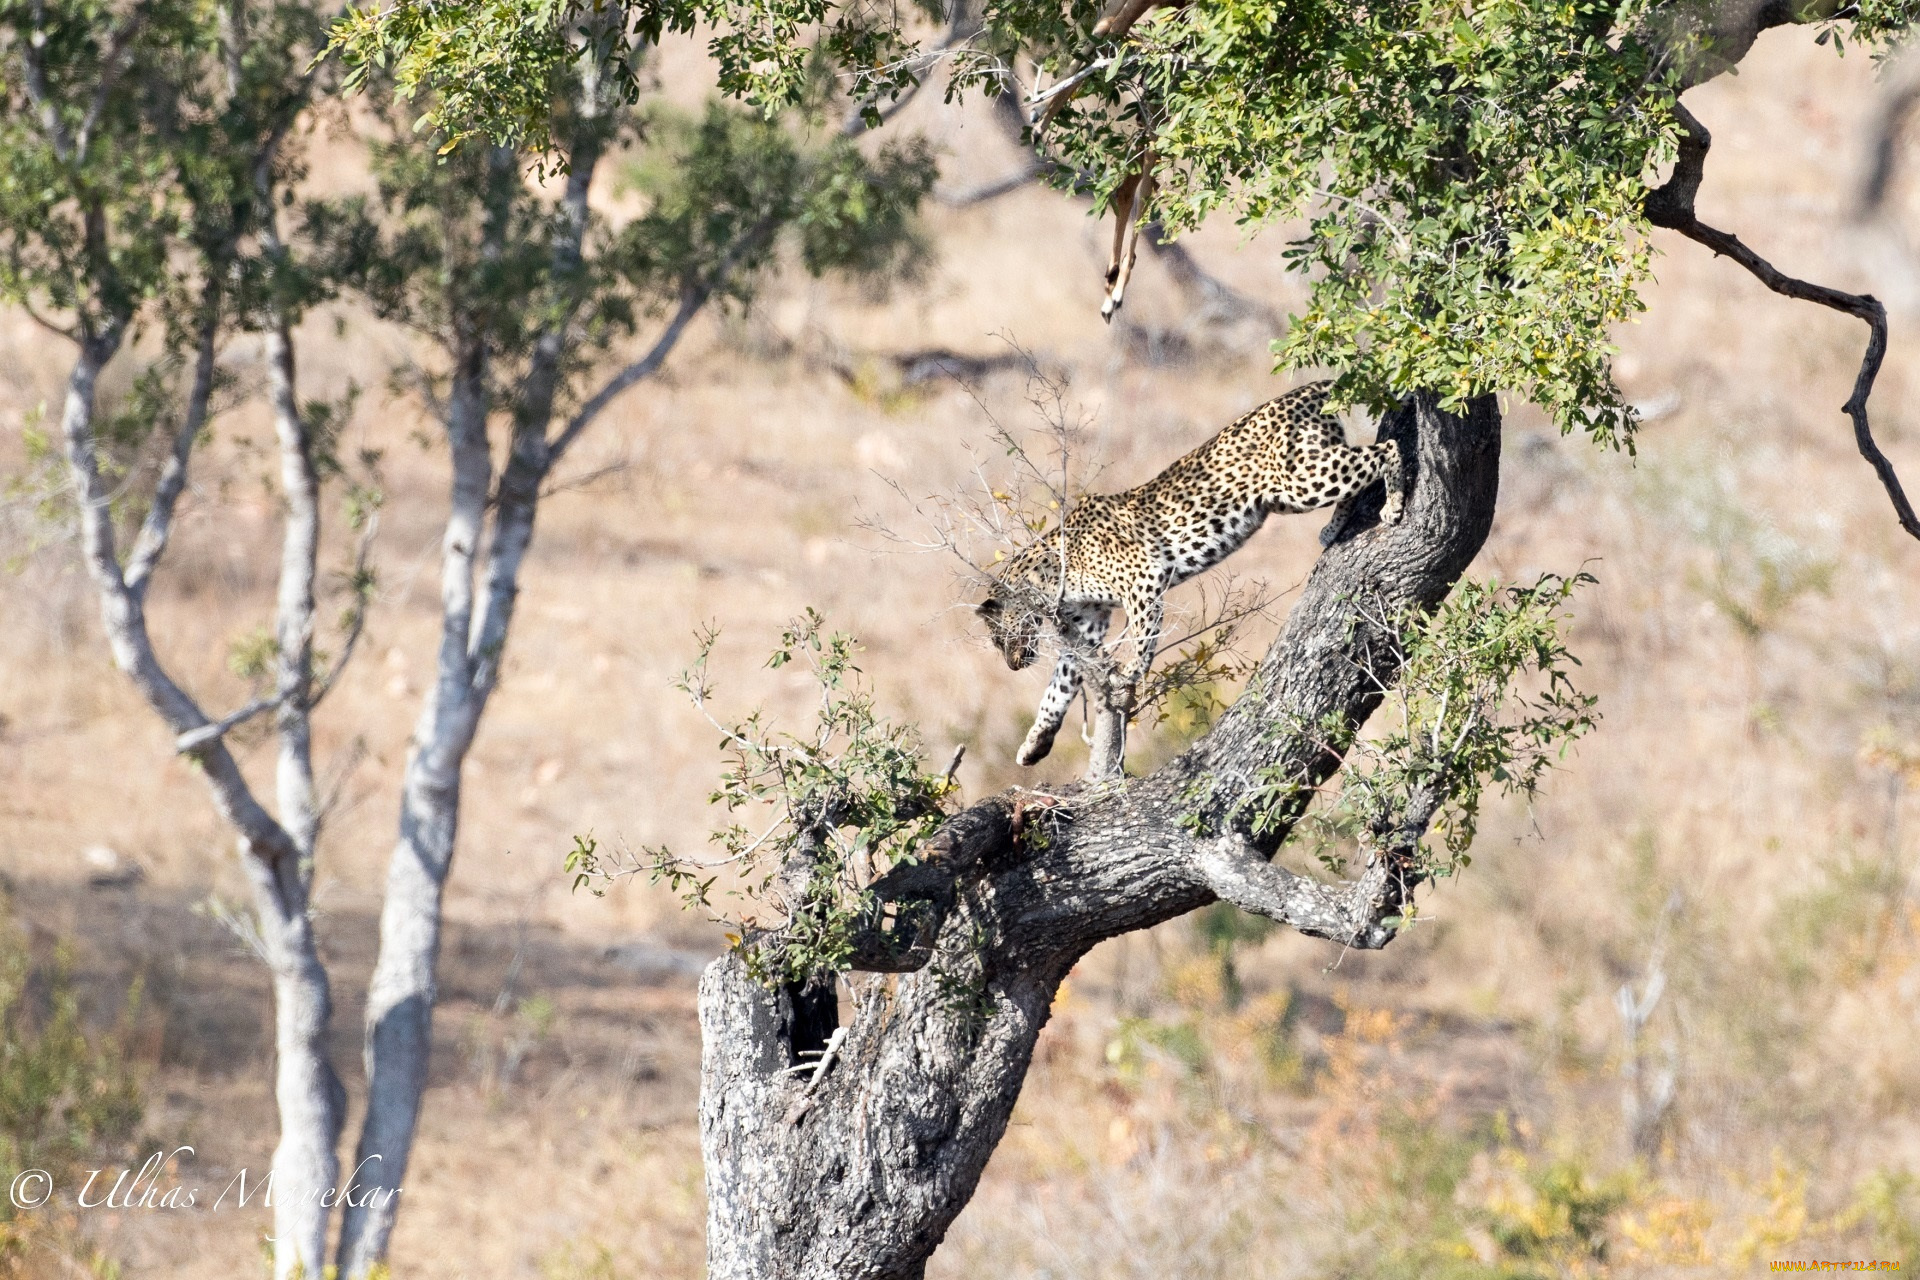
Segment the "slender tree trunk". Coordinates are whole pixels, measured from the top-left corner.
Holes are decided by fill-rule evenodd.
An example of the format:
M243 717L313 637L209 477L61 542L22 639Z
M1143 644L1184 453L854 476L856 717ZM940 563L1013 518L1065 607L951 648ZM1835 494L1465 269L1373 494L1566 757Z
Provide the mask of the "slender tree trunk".
M854 969L906 971L890 994L874 979L825 1060L819 1019L801 1016L791 993L760 987L733 954L713 962L702 979L703 1083L700 1115L709 1201L709 1275L715 1280L912 1280L966 1203L1006 1126L1060 981L1092 945L1224 898L1344 945L1379 947L1393 937L1409 887L1409 857L1434 806L1424 803L1351 885L1324 885L1270 864L1305 797L1280 805L1260 787L1278 775L1316 785L1340 765L1313 731L1331 714L1357 727L1374 710L1393 649L1366 619L1437 605L1467 566L1489 531L1497 485L1499 417L1491 397L1454 417L1420 395L1389 417L1381 433L1412 455L1413 493L1403 522L1350 534L1322 555L1285 627L1241 698L1208 736L1151 776L1045 798L1008 792L955 815L920 863L892 871L875 886L882 899L932 921L932 945L902 960L889 934L865 941ZM1255 824L1256 803L1272 822Z
M575 317L585 283L583 248L590 220L588 197L617 93L590 57L567 148L571 163L547 275L551 317L535 342L511 410L511 444L495 486L486 434L490 414L487 317L463 318L447 412L454 468L452 509L443 542L442 629L435 688L418 724L405 776L399 838L392 854L366 1025L368 1109L348 1185L338 1257L342 1276L362 1280L387 1254L427 1079L444 888L457 842L461 770L501 670L526 554L532 544L542 487L554 465L619 391L653 374L710 295L711 286L687 298L647 356L616 375L587 400L561 431L549 437L576 331ZM519 181L512 152L493 150L481 258L497 257L508 231L511 185Z
M376 966L369 993L365 1047L370 1100L348 1189L338 1258L343 1276L358 1280L386 1257L423 1098L429 1064L443 895L457 841L462 768L499 675L524 558L531 543L540 491L553 457L546 440L569 343L588 211L587 194L600 151L592 144L572 147L573 167L561 205L566 228L554 248L550 274L559 314L537 341L512 414L512 447L494 492L487 435L489 354L481 323L457 356L447 419L454 466L452 507L443 543L443 625L435 688L418 725L404 780L400 836L391 858ZM508 182L518 181L511 152L494 150L493 199L509 200ZM506 230L506 204L488 213L492 253ZM484 588L476 593L482 543L486 543ZM582 129L593 139L599 126L590 113ZM490 537L486 519L490 500L494 512Z
M312 685L320 488L310 431L298 404L293 347L286 318L274 308L264 340L271 405L281 449L282 492L286 507L276 616L277 664L275 723L278 742L276 801L280 825L293 847L295 862L278 898L291 909L275 922L269 944L276 1001L277 1099L282 1119L282 1139L274 1156L275 1280L296 1275L316 1277L324 1266L346 1099L325 1044L332 1014L328 974L320 961L307 907L319 824L312 763L310 705ZM269 242L278 250L268 214Z
M380 926L380 946L370 987L364 1028L369 1101L344 1202L339 1258L342 1275L360 1278L386 1256L410 1156L429 1064L443 893L457 836L461 767L478 719L473 703L470 639L475 614L474 581L493 475L487 437L489 360L485 341L475 336L457 354L447 420L453 470L450 515L443 535L442 628L435 683L416 727L404 773L399 838L391 856Z
M100 601L103 625L116 664L201 767L217 811L238 833L275 997L276 1095L282 1129L272 1168L276 1278L321 1275L345 1098L325 1045L332 1003L308 912L315 828L306 701L311 674L312 594L318 535L317 485L308 435L294 399L291 352L282 327L269 342L269 366L288 507L276 628L281 650L278 662L279 794L292 820L292 830L261 807L209 717L163 669L147 632L144 591L165 549L174 499L184 481L186 455L200 427L211 377L211 358L201 361L188 417L177 448L178 477L171 470L136 543L128 578L117 557L109 495L100 475L93 425L98 374L118 351L120 329L84 341L69 380L61 423L79 517L83 556Z
M275 1280L318 1277L323 1273L334 1188L339 1184L338 1142L345 1119L346 1092L333 1068L326 1044L332 1009L328 976L318 956L309 919L303 914L295 920L263 918L262 935L266 943L275 1003L276 1099L281 1131L271 1164Z

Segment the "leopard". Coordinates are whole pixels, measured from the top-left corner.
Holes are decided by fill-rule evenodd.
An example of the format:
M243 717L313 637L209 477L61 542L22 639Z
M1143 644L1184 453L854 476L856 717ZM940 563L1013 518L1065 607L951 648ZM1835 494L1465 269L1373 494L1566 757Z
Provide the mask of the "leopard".
M1155 656L1162 633L1165 594L1173 587L1217 565L1248 542L1270 515L1336 508L1319 539L1324 547L1339 539L1353 521L1355 504L1372 485L1384 485L1380 522L1391 526L1402 520L1407 494L1406 468L1396 441L1349 446L1341 423L1325 410L1332 384L1322 380L1289 391L1244 414L1144 484L1124 492L1084 496L1070 506L1064 520L992 568L986 599L975 608L1007 666L1018 672L1035 662L1047 630L1058 642L1059 658L1016 759L1024 767L1043 761L1088 673L1107 673L1112 705L1129 711ZM1121 667L1104 648L1115 608L1124 609L1133 650L1132 663Z

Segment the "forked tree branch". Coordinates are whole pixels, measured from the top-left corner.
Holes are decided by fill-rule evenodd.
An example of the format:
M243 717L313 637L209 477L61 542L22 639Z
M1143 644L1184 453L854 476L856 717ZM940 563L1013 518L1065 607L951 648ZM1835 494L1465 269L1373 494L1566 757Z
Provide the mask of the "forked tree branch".
M1195 844L1194 861L1210 889L1219 899L1314 937L1365 950L1380 950L1396 937L1421 877L1413 869L1413 859L1407 851L1376 851L1368 857L1361 877L1346 886L1331 885L1296 874L1267 860L1241 836L1228 835ZM1416 843L1432 816L1430 811L1417 827Z
M546 466L549 471L615 399L632 387L658 373L691 324L713 298L727 288L739 266L761 251L780 228L779 219L768 213L742 232L709 270L684 281L674 310L646 353L607 378L597 390L583 402L547 446ZM846 115L839 132L843 138L858 137L870 128L863 117L864 102ZM936 48L935 54L967 39L969 29L958 8L945 40ZM883 121L890 119L906 106L918 91L917 85L879 110Z
M1920 540L1920 523L1893 466L1874 439L1868 416L1868 401L1887 350L1887 320L1884 306L1872 296L1852 294L1785 275L1732 234L1702 223L1693 211L1712 137L1705 126L1683 106L1676 104L1676 112L1684 130L1675 169L1667 182L1646 197L1645 212L1654 225L1673 230L1737 263L1773 292L1795 299L1814 303L1862 319L1870 331L1851 395L1841 409L1852 421L1857 448L1873 468L1887 494L1902 529Z

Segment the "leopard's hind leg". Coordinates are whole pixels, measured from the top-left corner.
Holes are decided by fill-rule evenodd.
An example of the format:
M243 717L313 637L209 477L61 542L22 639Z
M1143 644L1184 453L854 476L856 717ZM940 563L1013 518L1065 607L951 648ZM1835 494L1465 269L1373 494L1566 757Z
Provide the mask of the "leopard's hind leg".
M1391 440L1345 451L1354 455L1357 465L1340 487L1340 494L1333 513L1318 537L1322 547L1330 546L1344 536L1352 518L1353 509L1361 495L1376 481L1384 481L1385 496L1380 514L1381 523L1391 526L1399 523L1403 515L1407 484L1402 457L1398 444Z

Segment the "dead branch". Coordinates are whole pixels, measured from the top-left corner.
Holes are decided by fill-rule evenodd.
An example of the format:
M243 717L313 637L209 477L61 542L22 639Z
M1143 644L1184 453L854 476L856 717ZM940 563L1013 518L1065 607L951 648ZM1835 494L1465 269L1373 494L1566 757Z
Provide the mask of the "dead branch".
M1841 409L1852 421L1858 450L1874 469L1887 494L1902 529L1920 540L1920 523L1892 465L1873 438L1867 411L1868 400L1887 350L1887 324L1884 306L1872 296L1852 294L1785 275L1732 234L1702 223L1694 213L1694 202L1702 181L1711 137L1705 126L1682 105L1675 106L1684 131L1675 168L1667 183L1647 195L1644 212L1654 225L1677 231L1721 256L1729 257L1776 294L1824 306L1862 320L1869 327L1869 337L1851 395Z

